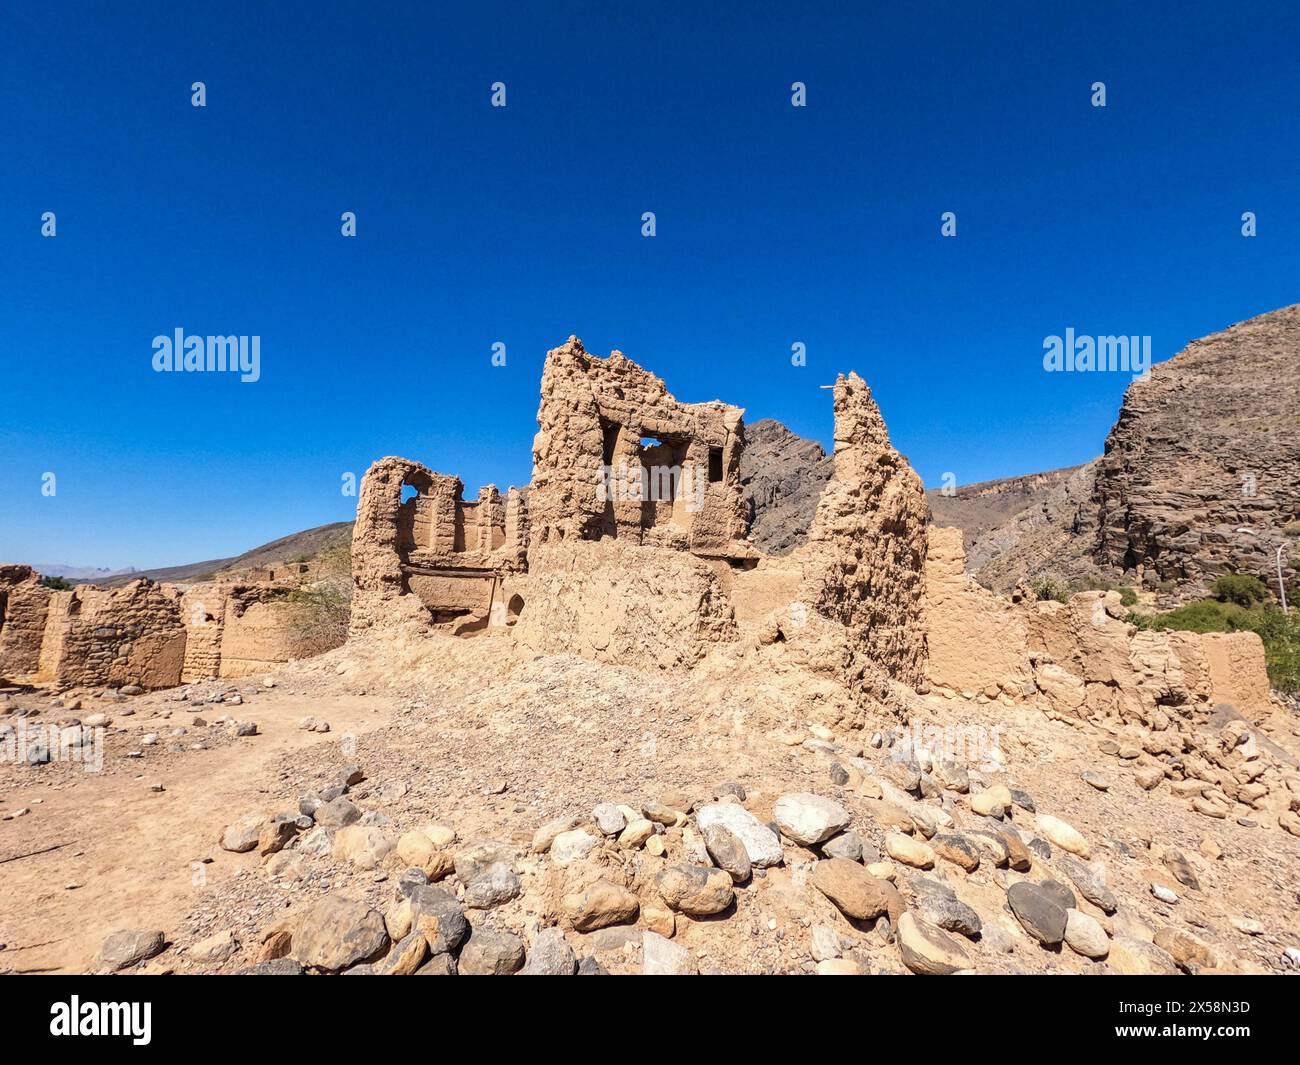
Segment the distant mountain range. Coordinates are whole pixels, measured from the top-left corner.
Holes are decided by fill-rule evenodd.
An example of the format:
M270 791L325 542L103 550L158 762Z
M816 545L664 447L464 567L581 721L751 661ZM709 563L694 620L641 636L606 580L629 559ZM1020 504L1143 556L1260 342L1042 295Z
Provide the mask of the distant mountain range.
M137 573L136 567L128 567L121 569L100 568L62 564L40 563L31 563L32 567L42 574L48 576L62 577L75 583L98 582L122 575Z
M338 522L309 529L266 543L236 556L169 567L142 569L131 567L115 570L107 568L81 567L58 564L31 564L41 575L62 577L73 583L91 583L105 587L116 587L135 579L145 577L156 581L174 583L209 579L215 576L235 576L249 569L311 559L328 550L341 548L351 542L352 522Z

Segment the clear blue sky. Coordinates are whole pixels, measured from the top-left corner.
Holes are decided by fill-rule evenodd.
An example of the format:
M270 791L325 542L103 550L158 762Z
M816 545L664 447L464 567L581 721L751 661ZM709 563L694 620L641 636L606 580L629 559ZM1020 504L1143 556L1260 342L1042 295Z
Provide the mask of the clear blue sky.
M816 387L853 368L872 384L896 443L931 486L950 470L961 483L1078 463L1099 453L1129 378L1117 374L1044 374L1043 337L1064 332L1152 335L1156 360L1229 323L1300 300L1300 18L1293 4L1014 4L634 4L8 3L0 28L0 560L145 567L227 555L299 529L352 516L339 479L387 453L408 455L477 486L527 482L543 353L574 332L600 354L616 347L662 376L682 401L722 398L827 442L831 430L830 395ZM151 339L174 330L261 336L261 381L153 372ZM957 212L958 237L940 238L941 212ZM340 236L341 212L357 212L358 237ZM807 108L790 106L791 82L807 83ZM1245 210L1258 213L1259 236L1239 235ZM492 82L507 84L507 108L490 107ZM1107 83L1107 108L1090 106L1092 82ZM657 212L658 236L641 237L642 212ZM206 82L207 108L190 106L192 82ZM808 366L789 365L793 342L807 344ZM57 237L40 236L44 211L57 213ZM496 341L507 345L507 367L489 364ZM57 474L57 495L41 495L44 472Z

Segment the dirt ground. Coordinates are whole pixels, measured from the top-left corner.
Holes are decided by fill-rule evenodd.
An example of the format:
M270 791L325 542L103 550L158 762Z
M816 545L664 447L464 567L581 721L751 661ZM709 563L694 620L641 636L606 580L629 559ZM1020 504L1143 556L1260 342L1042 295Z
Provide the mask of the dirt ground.
M382 911L393 905L395 869L359 869L326 855L297 861L289 873L271 877L257 853L229 853L218 842L224 827L246 813L295 810L300 794L332 783L346 765L360 765L366 778L349 797L395 833L435 822L454 828L461 844L490 837L516 844L525 891L511 903L469 916L530 938L554 916L548 863L526 852L535 829L558 816L587 820L597 802L641 804L669 795L707 802L729 781L746 789L746 807L765 820L783 792L815 792L845 804L867 843L882 846L888 817L862 787L834 783L844 765L885 783L906 776L887 745L874 748L871 734L899 725L887 720L844 735L789 699L778 686L723 661L685 675L650 673L567 657L517 658L507 640L434 638L397 646L350 646L276 672L272 688L260 677L124 698L83 692L81 710L70 711L42 692L11 692L0 708L37 710L36 722L105 711L111 719L102 773L69 764L0 767L0 854L0 972L86 972L105 935L118 928L162 928L171 946L144 971L237 971L253 962L264 929L329 891L363 898ZM1284 972L1283 949L1299 945L1300 840L1270 825L1204 818L1164 786L1150 793L1136 785L1130 764L1100 751L1098 732L1055 722L1034 708L929 699L918 708L918 721L997 729L1005 766L971 767L972 787L1002 783L1028 793L1038 811L1065 819L1089 839L1121 907L1109 917L1081 902L1115 934L1146 940L1170 923L1212 945L1220 972ZM863 972L903 972L897 948L882 931L850 922L807 881L815 853L787 843L785 863L738 888L735 909L724 919L676 919L676 938L708 972L804 972L813 970L812 929L830 925ZM984 864L970 875L942 861L925 875L943 881L997 930L968 945L980 972L1097 972L1108 967L1068 951L1045 951L1027 937L1006 908L1006 889L1019 875ZM618 854L630 878L644 884L663 861L682 860L681 829L668 830L668 858ZM229 929L242 944L236 956L214 965L186 956L195 941ZM624 941L610 929L574 938L575 950L617 959ZM1172 879L1165 851L1181 851L1200 883L1194 890ZM1051 857L1036 857L1033 878L1067 879L1055 868L1062 852L1044 845ZM960 829L984 824L959 795L948 808ZM1033 813L1016 808L1011 819L1027 841L1036 837ZM1292 717L1271 738L1295 751L1297 723ZM237 736L225 717L257 724L257 735ZM1175 905L1155 898L1152 882L1177 889ZM915 870L897 864L897 883L907 896ZM328 734L298 727L307 715L330 723ZM243 703L190 701L235 693ZM1087 769L1103 778L1103 791L1081 779ZM1237 929L1244 918L1258 922L1260 935Z

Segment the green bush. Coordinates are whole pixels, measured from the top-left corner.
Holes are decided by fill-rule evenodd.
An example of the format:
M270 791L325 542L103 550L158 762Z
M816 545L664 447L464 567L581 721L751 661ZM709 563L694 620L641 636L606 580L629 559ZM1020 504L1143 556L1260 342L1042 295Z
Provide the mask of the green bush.
M322 653L342 644L347 636L351 601L339 584L321 583L298 587L289 592L283 603L283 609L288 610L292 625L298 630L301 646L309 656Z
M1070 595L1069 588L1063 583L1051 577L1039 577L1030 582L1030 586L1039 601L1053 600L1063 603L1068 602Z
M75 586L65 578L60 576L43 576L40 581L41 585L52 590L72 590Z
M1213 593L1216 599L1225 603L1234 603L1243 607L1249 607L1253 604L1265 601L1268 597L1268 589L1257 577L1245 574L1224 574L1215 579Z
M1120 594L1121 602L1123 606L1130 607L1136 604L1138 600L1137 592L1132 587L1124 586L1118 589Z

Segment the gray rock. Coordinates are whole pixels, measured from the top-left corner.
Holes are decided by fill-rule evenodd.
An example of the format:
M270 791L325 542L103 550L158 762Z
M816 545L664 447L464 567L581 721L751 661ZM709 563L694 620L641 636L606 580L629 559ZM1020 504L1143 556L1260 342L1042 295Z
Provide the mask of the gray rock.
M399 896L403 898L409 898L416 888L426 886L430 881L422 869L411 867L402 871L398 878L396 885Z
M932 878L917 876L909 882L915 894L914 906L918 913L928 922L944 930L957 932L968 937L981 935L982 922L978 914L972 907L961 901L949 887Z
M577 975L610 975L607 971L594 955L589 955L581 960L577 971Z
M237 975L303 975L305 971L300 963L292 958L285 957L257 963L249 967L239 971Z
M362 815L360 809L348 799L341 796L332 800L319 804L312 815L317 824L332 828L344 827L358 822Z
M438 954L453 951L463 943L469 934L469 925L464 915L463 909L456 897L443 888L428 885L414 888L409 895L412 911L412 928L426 933L432 954Z
M1044 880L1039 885L1045 893L1066 910L1078 908L1078 901L1073 892L1064 884L1056 880Z
M1117 899L1098 872L1073 856L1064 855L1057 861L1057 866L1070 880L1084 898L1107 913L1114 913L1118 907Z
M838 834L820 845L822 854L829 858L842 858L857 862L863 861L863 842L861 836L855 831L849 831Z
M851 822L851 815L842 805L828 798L810 793L789 793L779 797L773 807L773 816L784 836L804 846L811 846L822 842L848 827Z
M489 909L506 903L517 897L523 891L520 879L507 864L499 862L493 864L476 876L466 887L464 895L464 906L476 909Z
M1007 892L1008 903L1012 912L1026 932L1045 945L1054 946L1063 942L1068 913L1055 899L1040 886L1026 881L1022 881L1012 885Z
M438 975L442 976L457 975L457 967L455 958L450 953L442 953L431 956L413 975L420 976Z
M613 836L623 831L627 824L626 817L618 807L611 803L601 803L595 807L592 813L593 820L603 835L608 836Z
M1040 837L1032 837L1027 845L1032 852L1044 860L1050 860L1052 855L1052 850L1050 844L1045 840Z
M461 975L510 975L520 970L525 963L525 951L523 941L515 935L483 926L473 930L459 957L458 968Z
M557 927L548 927L539 932L535 940L523 971L524 975L574 975L577 968L577 960L561 929Z
M740 840L753 867L763 868L781 864L783 856L780 840L774 832L743 807L733 803L712 803L700 807L696 814L697 822L702 832L711 825L722 825Z
M1197 891L1201 889L1199 880L1187 858L1179 850L1172 848L1167 848L1162 855L1162 861L1177 880L1184 886Z
M698 975L698 967L692 954L685 948L652 931L646 931L643 936L643 975Z
M153 957L162 952L166 945L165 935L162 931L142 930L119 930L112 933L104 940L96 959L99 968L106 971L115 972Z
M494 840L483 840L461 849L454 856L455 873L461 883L467 885L492 865L500 863L512 868L516 849L508 843Z
M843 949L839 934L835 929L827 925L815 925L812 929L810 935L810 954L815 961L823 961L840 957Z
M750 859L742 842L732 831L722 824L710 824L701 831L707 853L716 865L727 872L734 883L742 883L749 880L752 872Z

